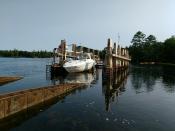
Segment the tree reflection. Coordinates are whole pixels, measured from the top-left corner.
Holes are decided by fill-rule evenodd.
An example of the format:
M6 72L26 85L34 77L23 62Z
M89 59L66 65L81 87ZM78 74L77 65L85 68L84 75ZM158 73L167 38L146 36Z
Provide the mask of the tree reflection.
M162 67L163 71L163 75L162 75L164 86L166 91L171 93L175 92L175 67L173 66L164 66Z
M143 65L145 66L133 66L131 70L131 79L133 86L136 91L136 93L138 93L144 90L145 91L149 92L153 91L156 83L161 82L164 84L164 87L167 92L174 92L175 90L175 69L173 67L167 66L147 65Z

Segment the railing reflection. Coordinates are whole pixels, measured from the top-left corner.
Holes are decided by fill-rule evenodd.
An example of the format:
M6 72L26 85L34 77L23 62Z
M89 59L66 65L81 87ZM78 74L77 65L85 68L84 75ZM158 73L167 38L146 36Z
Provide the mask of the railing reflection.
M125 91L125 86L129 70L128 68L124 70L119 70L115 72L113 72L113 77L109 78L106 78L104 75L106 74L103 74L102 85L102 93L103 93L105 97L106 111L109 111L110 105L110 103L117 101L117 97L118 97L120 93Z

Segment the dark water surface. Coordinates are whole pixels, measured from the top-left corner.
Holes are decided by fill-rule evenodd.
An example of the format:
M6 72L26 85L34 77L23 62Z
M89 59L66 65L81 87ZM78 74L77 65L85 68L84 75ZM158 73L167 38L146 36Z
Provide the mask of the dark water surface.
M46 106L37 108L33 113L29 112L21 118L12 119L11 121L0 123L0 130L5 130L5 129L18 131L19 130L34 131L55 130L64 131L68 130L79 131L114 131L118 130L123 131L156 131L154 130L163 131L175 131L175 67L167 66L133 66L128 70L117 73L113 80L108 80L102 79L102 69L97 70L94 74L86 73L70 74L66 76L60 76L53 80L46 79L45 66L50 60L49 59L45 59L7 58L0 58L0 75L19 75L24 77L24 79L5 85L0 86L0 94L23 89L68 82L84 82L88 85L86 87L75 91L62 98L55 100Z

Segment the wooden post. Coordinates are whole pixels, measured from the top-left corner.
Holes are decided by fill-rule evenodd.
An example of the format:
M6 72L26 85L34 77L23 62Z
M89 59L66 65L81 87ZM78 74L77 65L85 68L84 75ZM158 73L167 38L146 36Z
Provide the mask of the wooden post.
M114 70L117 69L117 58L115 57L113 57L113 66ZM113 53L116 57L117 54L117 51L116 42L114 44Z
M55 57L56 49L58 48L54 48L53 51L53 64L55 64L55 62L56 60L55 61L56 57L55 59L56 55Z
M108 39L107 47L105 59L105 64L106 68L112 68L112 40L110 39Z
M120 56L120 45L118 45L117 50L117 55ZM117 60L118 64L118 68L120 68L121 64L121 63L120 59Z
M117 55L119 55L120 57L121 53L121 49L119 44L117 50Z
M62 65L66 59L66 40L61 40L60 49L61 56L60 59L60 64Z
M66 49L66 40L63 44L63 59L65 62L66 58L66 52L67 54Z
M117 51L116 42L114 42L113 54L117 54Z
M105 70L106 75L111 77L113 72L112 67L113 66L112 59L112 40L110 39L108 39L106 51L105 60L105 68L106 72Z

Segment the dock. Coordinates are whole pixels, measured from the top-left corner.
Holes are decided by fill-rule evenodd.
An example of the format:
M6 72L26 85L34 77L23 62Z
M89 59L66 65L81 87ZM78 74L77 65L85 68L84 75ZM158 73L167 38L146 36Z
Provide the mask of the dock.
M106 74L112 75L112 72L116 70L122 70L128 67L131 60L131 58L127 49L122 47L118 44L118 47L115 41L114 44L110 38L107 41L107 47L105 47L103 51L99 50L97 50L82 46L77 46L74 42L74 44L67 45L66 40L61 40L61 42L58 46L58 48L54 48L53 51L53 62L50 66L48 65L46 69L47 71L50 70L51 74L52 75L59 74L63 75L62 74L66 73L66 71L63 67L63 65L69 58L74 59L76 59L79 53L89 53L93 54L93 59L97 62L97 66L95 67L103 67L104 71L105 69ZM102 54L102 52L105 53L105 58L102 60L100 60L100 54ZM103 62L99 64L98 61L102 61ZM70 47L70 49L67 48Z
M124 70L128 68L131 60L131 56L130 58L129 53L127 49L126 48L122 48L118 43L118 47L115 41L113 44L112 39L109 38L107 41L107 47L105 47L105 51L106 51L105 55L104 66L105 74L106 72L107 76L112 77L113 73L113 72L117 72L117 70Z
M76 57L80 54L85 53L91 53L93 57L93 59L98 60L99 58L100 50L97 50L90 48L82 46L77 46L77 44L73 43L74 44L70 44L68 45L66 41L67 40L61 40L60 45L59 43L58 47L53 49L53 61L51 65L47 65L46 68L46 72L51 72L51 76L56 75L60 75L65 74L68 72L63 68L63 64L69 60L69 59L73 59L74 60L78 58Z

